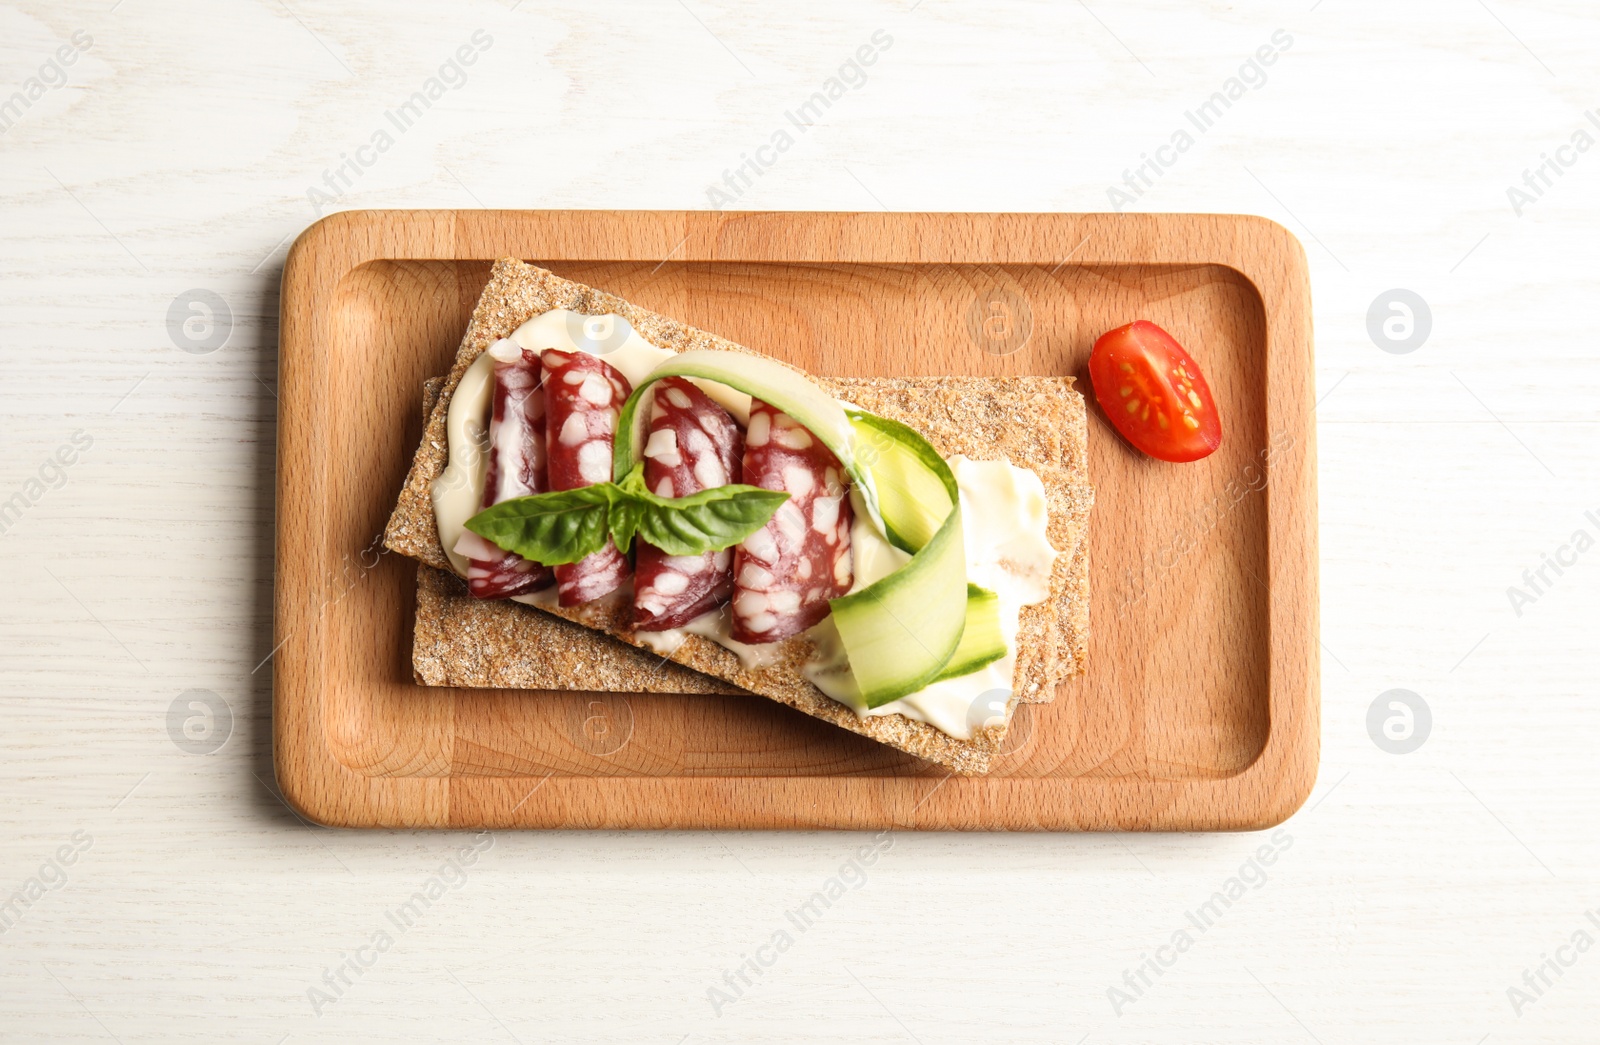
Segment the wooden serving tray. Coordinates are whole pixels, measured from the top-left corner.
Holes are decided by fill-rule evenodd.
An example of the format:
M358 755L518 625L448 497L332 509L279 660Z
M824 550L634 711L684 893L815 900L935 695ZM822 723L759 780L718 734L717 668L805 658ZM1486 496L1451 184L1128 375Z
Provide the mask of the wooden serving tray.
M796 828L1019 830L1212 830L1266 828L1293 813L1313 787L1318 757L1318 621L1311 314L1305 253L1285 229L1263 218L1207 215L371 211L338 213L310 227L291 248L283 279L279 400L274 689L274 757L281 790L306 817L328 825L375 827ZM1170 330L1204 366L1224 417L1224 445L1206 461L1180 466L1149 460L1120 442L1090 401L1093 629L1087 675L1062 685L1054 703L1019 708L1006 754L987 778L963 778L760 698L437 689L414 684L410 664L416 569L376 542L417 444L423 379L446 372L493 259L514 255L820 373L858 376L1072 374L1087 396L1086 358L1098 334L1139 317Z

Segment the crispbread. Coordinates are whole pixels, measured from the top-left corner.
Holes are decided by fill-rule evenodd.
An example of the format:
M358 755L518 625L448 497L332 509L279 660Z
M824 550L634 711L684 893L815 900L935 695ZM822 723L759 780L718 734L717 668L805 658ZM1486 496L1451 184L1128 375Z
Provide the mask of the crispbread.
M507 612L508 607L469 598L462 583L449 570L419 565L413 669L416 680L423 685L492 688L685 693L738 693L742 690L586 627L533 611ZM1081 398L1060 398L1068 417L1061 429L1061 468L1072 475L1072 486L1061 487L1059 473L1043 468L1054 520L1062 519L1061 502L1070 504L1070 537L1057 528L1050 536L1061 548L1068 575L1052 584L1057 611L1049 642L1055 659L1041 688L1019 694L1020 702L1042 703L1054 698L1055 683L1082 673L1088 630L1088 546L1083 526L1093 494L1079 478L1084 455ZM920 395L940 382L924 379L865 381L837 378L829 382L838 395L858 394L857 385L884 385L876 393ZM423 418L428 419L445 381L442 377L425 381ZM1047 405L1046 420L1054 423L1053 407ZM432 525L431 509L419 526ZM881 410L897 404L879 399ZM527 656L527 650L540 650L538 657ZM1046 433L1044 449L1054 445Z
M734 692L705 686L679 687L669 673L694 674L661 657L517 603L474 601L453 573L421 566L413 669L421 682L438 685L643 692ZM1054 423L1060 419L1060 378L963 379L820 382L870 411L901 420L918 420L920 429L942 453L952 454L989 446L1016 463L1033 467L1046 487L1052 543L1073 549L1082 547L1081 505L1073 500L1076 484L1060 465L1057 441L1028 432L1010 411ZM809 652L809 643L786 643L781 671L747 672L721 646L700 640L685 663L834 723L965 772L980 772L1001 742L1003 730L989 730L970 741L958 741L929 726L894 716L863 718L814 690L797 671ZM1048 691L1050 676L1064 674L1059 658L1073 652L1057 621L1063 598L1022 610L1016 675L1019 693ZM629 609L616 602L571 611L592 626L629 638ZM1075 555L1064 552L1057 560L1051 591L1075 591L1083 578L1074 574ZM917 417L911 408L934 401L966 405Z
M413 668L418 681L426 685L602 691L619 684L634 692L729 692L731 687L587 628L563 624L532 611L521 615L531 622L493 640L487 638L483 605L441 578L429 578L421 572ZM1083 673L1089 632L1089 585L1087 527L1094 492L1087 481L1086 415L1081 395L1054 395L1032 425L1019 423L1025 407L1038 406L1037 387L1027 388L1027 379L831 379L822 379L838 396L872 398L880 411L910 416L942 385L961 393L978 381L990 386L1003 401L1013 399L1019 427L1027 429L1028 461L1058 448L1061 475L1040 466L1051 501L1051 541L1062 553L1052 585L1056 615L1047 641L1052 654L1041 683L1018 694L1022 703L1047 703L1054 698L1057 683ZM441 434L437 442L425 437L386 534L389 546L453 577L437 538L426 484L445 458ZM447 379L440 377L426 381L423 415L426 423ZM553 659L527 657L517 651L548 647L570 651L570 656ZM601 662L609 656L632 666L620 670Z
M1052 578L1053 600L1024 610L1016 676L1018 692L1042 695L1051 680L1081 671L1082 641L1055 627L1065 608L1072 611L1085 578L1073 576L1091 494L1081 474L1064 469L1082 436L1071 434L1073 409L1082 426L1082 403L1069 378L907 380L817 379L867 409L914 424L940 452L992 459L1002 455L1039 472L1051 497L1051 539L1064 553ZM434 526L428 483L443 470L446 454L444 429L449 398L467 367L492 341L508 335L525 320L553 308L622 315L651 343L678 351L697 347L749 353L741 346L517 261L504 259L495 265L443 390L430 415L422 442L386 534L386 545L438 569L449 569ZM799 671L812 650L808 640L796 638L771 645L776 664L759 671L743 668L733 654L711 641L690 635L670 657L673 661L963 773L983 773L1004 739L1005 724L975 731L972 740L958 740L929 725L895 715L862 717L816 690ZM457 635L467 612L451 601L442 579L423 575L418 605L438 606L439 617L419 622L417 673L462 685L467 677L482 677L567 633L529 627L541 613L509 602L471 607L471 617L487 613L461 642L449 640L449 669L423 656L423 638ZM615 600L551 613L632 642L627 603ZM644 689L639 656L606 658L607 690L628 692ZM650 656L652 678L663 671ZM462 651L462 642L472 643L475 653ZM1061 420L1040 426L1041 417ZM1005 718L1018 701L1013 694Z
M1071 555L1068 584L1053 591L1058 607L1058 635L1056 664L1046 686L1041 690L1036 702L1049 702L1056 692L1055 683L1082 675L1085 665L1090 624L1088 520L1095 494L1088 478L1087 413L1085 399L1080 395L1072 395L1065 404L1068 417L1062 433L1062 468L1073 477L1073 488L1067 495L1079 537L1077 545L1069 554L1063 546L1062 553ZM1031 695L1023 694L1024 703L1033 700Z

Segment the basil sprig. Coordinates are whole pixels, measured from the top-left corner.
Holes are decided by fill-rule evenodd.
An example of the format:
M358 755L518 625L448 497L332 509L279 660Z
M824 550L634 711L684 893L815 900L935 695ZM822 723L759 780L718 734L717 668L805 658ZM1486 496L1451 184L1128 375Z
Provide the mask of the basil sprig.
M467 520L465 527L506 551L548 566L572 563L601 550L610 538L621 552L628 552L635 535L672 556L690 556L731 547L764 525L788 497L788 493L739 484L721 486L680 498L665 498L652 493L644 483L642 461L619 483L602 483L576 489L514 498L490 507Z

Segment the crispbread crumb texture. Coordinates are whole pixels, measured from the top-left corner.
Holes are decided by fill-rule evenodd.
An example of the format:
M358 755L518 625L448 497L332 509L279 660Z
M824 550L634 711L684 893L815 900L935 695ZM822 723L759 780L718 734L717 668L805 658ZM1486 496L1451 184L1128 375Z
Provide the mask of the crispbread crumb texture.
M736 694L742 690L577 623L510 602L476 600L467 595L465 584L453 574L418 564L418 606L412 665L418 683L435 686L624 692Z

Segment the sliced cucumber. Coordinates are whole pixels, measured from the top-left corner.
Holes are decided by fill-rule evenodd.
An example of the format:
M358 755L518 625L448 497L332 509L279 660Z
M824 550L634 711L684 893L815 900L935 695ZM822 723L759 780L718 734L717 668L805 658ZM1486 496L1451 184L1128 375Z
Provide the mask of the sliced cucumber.
M967 595L965 628L959 645L950 660L934 681L940 681L969 674L1005 656L1008 650L1001 630L999 616L999 600L997 594L969 582L967 586Z
M854 428L857 459L866 464L873 476L887 539L899 549L913 553L928 543L948 516L956 498L953 476L947 486L939 470L949 471L932 447L915 431L902 423L848 407L846 411Z
M907 426L859 410L848 411L857 433L857 460L871 476L880 498L886 537L913 555L911 560L886 577L829 604L864 703L871 709L918 691L937 679L960 647L967 617L966 557L958 486L947 464L919 433Z
M833 452L854 481L873 520L893 542L913 557L889 576L830 603L834 622L866 706L877 707L922 689L941 675L960 646L968 615L965 549L958 486L947 464L918 432L906 426L859 410L849 410L795 369L762 357L711 350L693 350L668 359L641 380L622 409L613 469L618 482L629 473L642 450L649 412L640 410L649 386L665 377L678 376L715 381L763 400L793 417Z
M965 551L960 512L952 511L938 533L899 570L864 588L831 602L832 615L865 704L874 708L920 690L937 678L960 644L966 616Z

